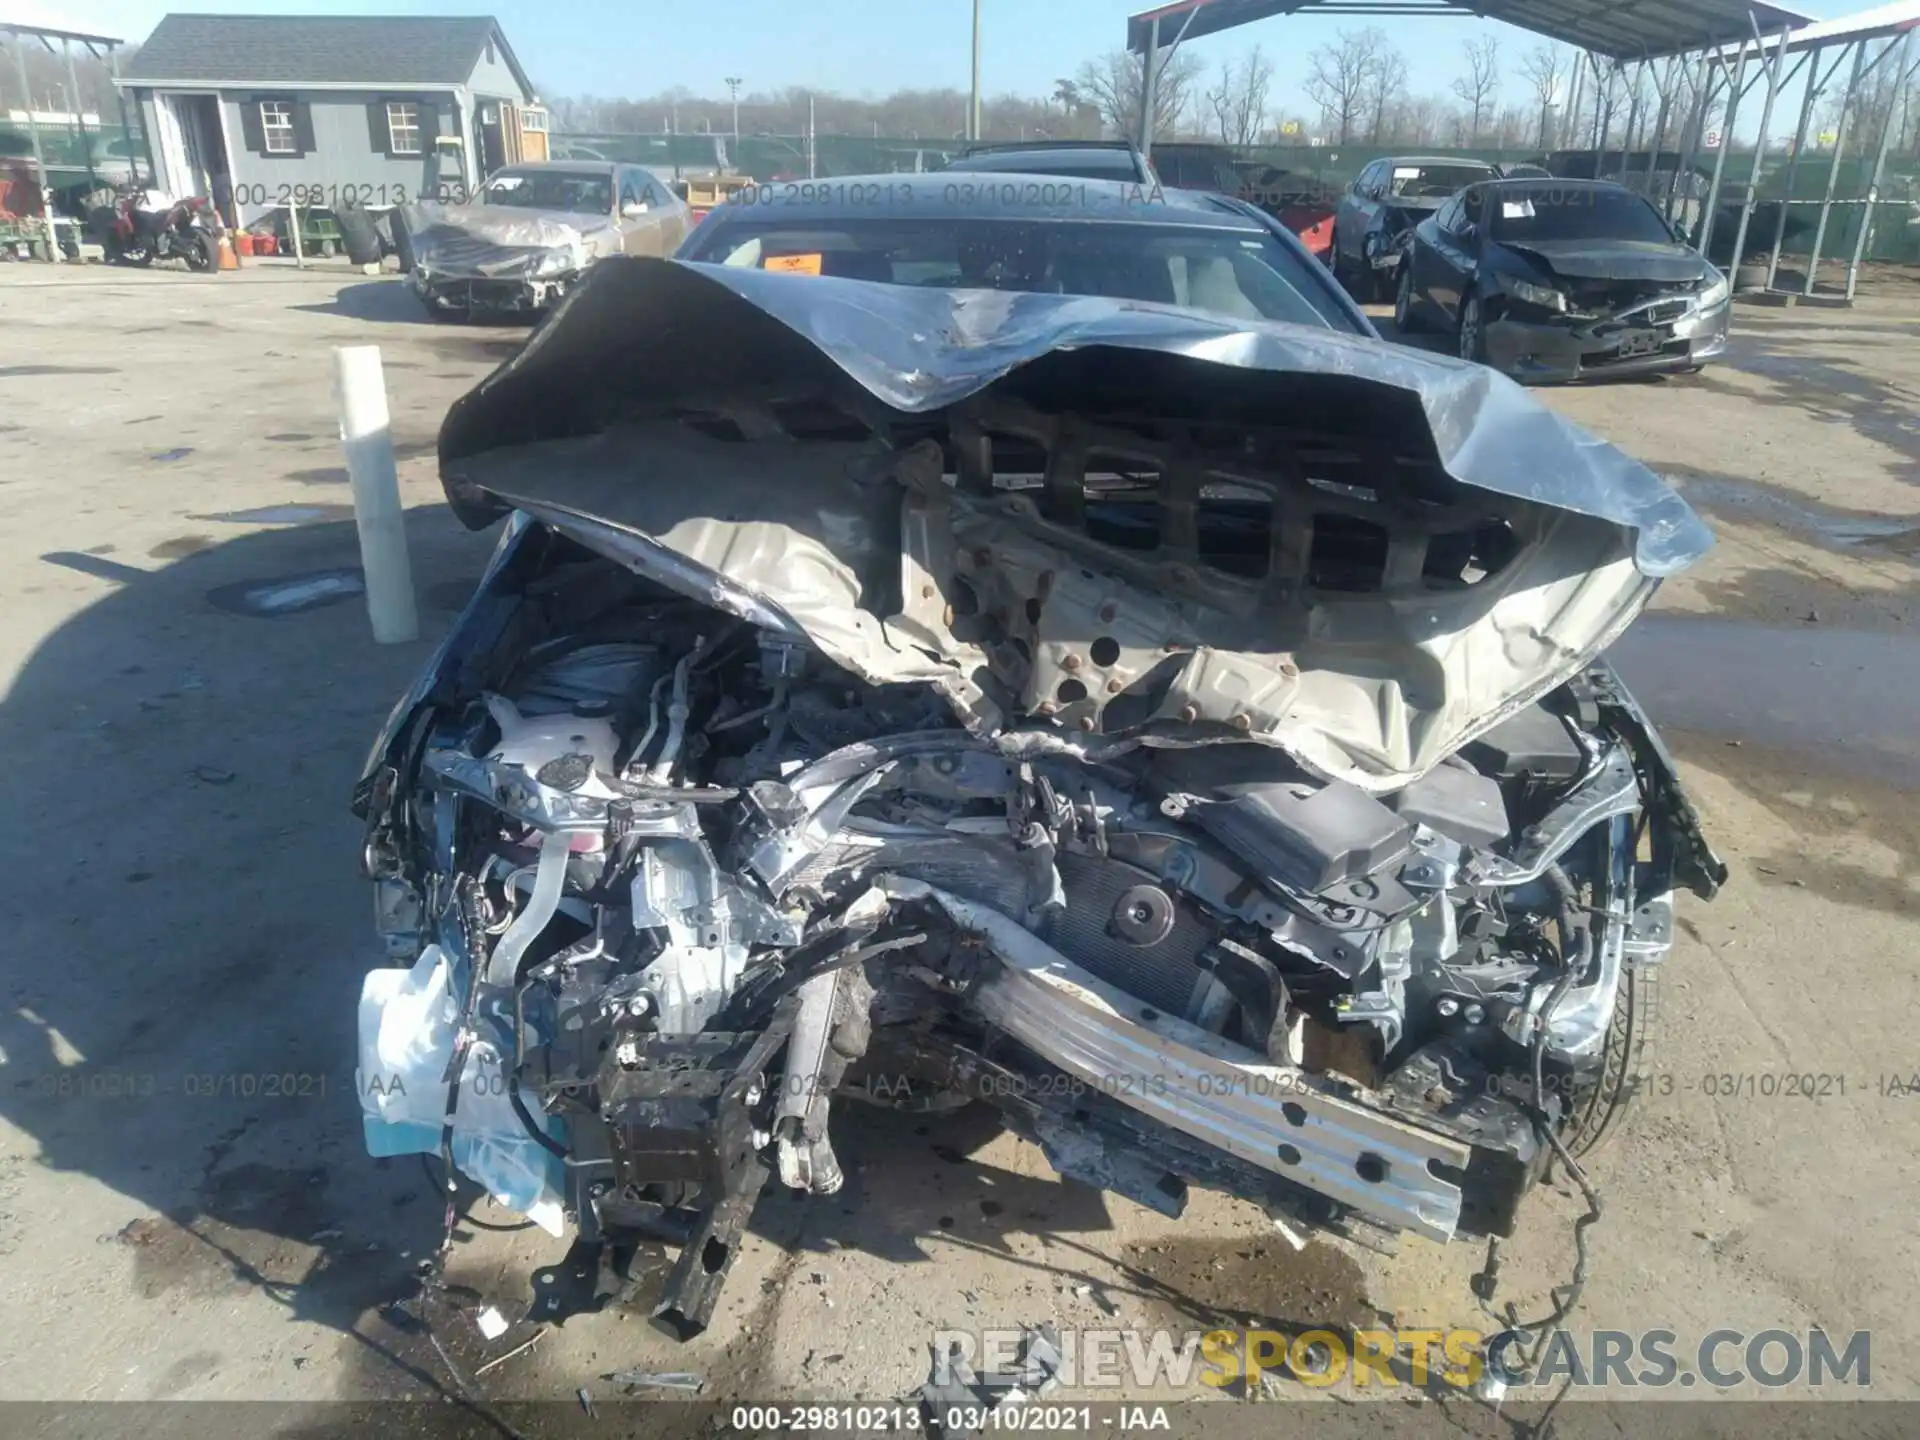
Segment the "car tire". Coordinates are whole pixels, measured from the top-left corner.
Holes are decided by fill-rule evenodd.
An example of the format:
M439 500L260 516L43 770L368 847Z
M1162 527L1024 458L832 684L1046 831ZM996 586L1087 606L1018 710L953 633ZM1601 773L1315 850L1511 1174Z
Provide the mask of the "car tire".
M1396 290L1394 322L1396 330L1400 335L1412 335L1420 333L1424 329L1413 303L1413 272L1409 257L1402 262L1399 283Z
M191 239L184 257L189 271L201 273L212 271L217 266L217 253L214 240L205 234L196 234Z
M1456 330L1456 352L1459 358L1481 364L1486 364L1486 357L1483 308L1479 297L1469 291L1462 299Z

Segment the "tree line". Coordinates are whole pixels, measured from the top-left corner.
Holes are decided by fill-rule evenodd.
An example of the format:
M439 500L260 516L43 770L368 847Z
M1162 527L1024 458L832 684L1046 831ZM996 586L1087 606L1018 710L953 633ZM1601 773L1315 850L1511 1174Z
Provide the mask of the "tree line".
M1631 120L1644 147L1682 148L1694 109L1695 66L1677 61L1619 74L1609 86L1577 52L1545 42L1517 54L1492 35L1464 42L1458 72L1443 94L1412 91L1406 57L1382 29L1343 29L1334 40L1310 52L1298 95L1278 95L1273 61L1260 45L1210 67L1188 48L1162 54L1152 126L1156 140L1212 141L1230 145L1303 144L1502 149L1586 148L1603 129L1611 145L1623 143ZM958 88L904 89L875 100L794 86L713 97L680 87L644 98L562 97L549 101L557 129L579 133L685 133L798 135L807 132L949 142L966 136L968 95ZM1084 62L1043 96L983 96L982 129L986 140L1088 139L1140 133L1143 59L1121 49ZM1920 77L1899 78L1884 65L1856 103L1847 148L1854 154L1871 153L1890 114L1896 152L1920 146ZM1822 130L1838 126L1838 96L1826 98Z

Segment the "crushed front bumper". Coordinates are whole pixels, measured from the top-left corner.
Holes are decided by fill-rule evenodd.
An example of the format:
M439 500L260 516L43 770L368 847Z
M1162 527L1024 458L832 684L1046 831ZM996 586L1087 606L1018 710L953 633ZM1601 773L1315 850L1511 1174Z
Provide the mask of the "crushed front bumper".
M577 272L565 272L554 276L538 278L517 277L509 278L458 276L416 268L410 280L411 288L430 309L444 313L489 312L528 314L543 312L555 307L579 277Z
M1722 356L1728 344L1731 304L1725 302L1710 311L1691 310L1667 320L1659 307L1607 318L1557 316L1511 307L1486 323L1485 360L1488 365L1521 382L1546 383L1672 372L1696 368Z

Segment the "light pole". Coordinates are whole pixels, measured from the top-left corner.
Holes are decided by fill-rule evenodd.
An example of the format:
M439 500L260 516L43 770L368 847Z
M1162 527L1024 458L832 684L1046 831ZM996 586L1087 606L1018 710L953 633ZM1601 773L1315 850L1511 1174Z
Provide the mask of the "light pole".
M972 64L969 117L969 138L977 142L982 139L981 124L981 0L973 0L972 37Z
M729 88L732 106L732 122L733 138L737 147L740 137L738 101L739 88L743 82L741 77L727 77L724 82Z

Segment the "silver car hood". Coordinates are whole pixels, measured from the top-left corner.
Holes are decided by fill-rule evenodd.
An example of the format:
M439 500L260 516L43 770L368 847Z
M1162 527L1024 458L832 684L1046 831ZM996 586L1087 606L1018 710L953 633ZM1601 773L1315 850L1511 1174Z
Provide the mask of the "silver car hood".
M1282 748L1313 773L1390 793L1575 674L1631 624L1659 584L1711 546L1707 527L1655 474L1486 369L1348 334L1104 298L921 289L676 262L616 258L597 266L526 347L451 408L438 443L444 484L457 514L476 529L517 508L675 590L806 642L868 682L932 683L976 732L1049 722L1071 734L1173 746L1252 741Z

